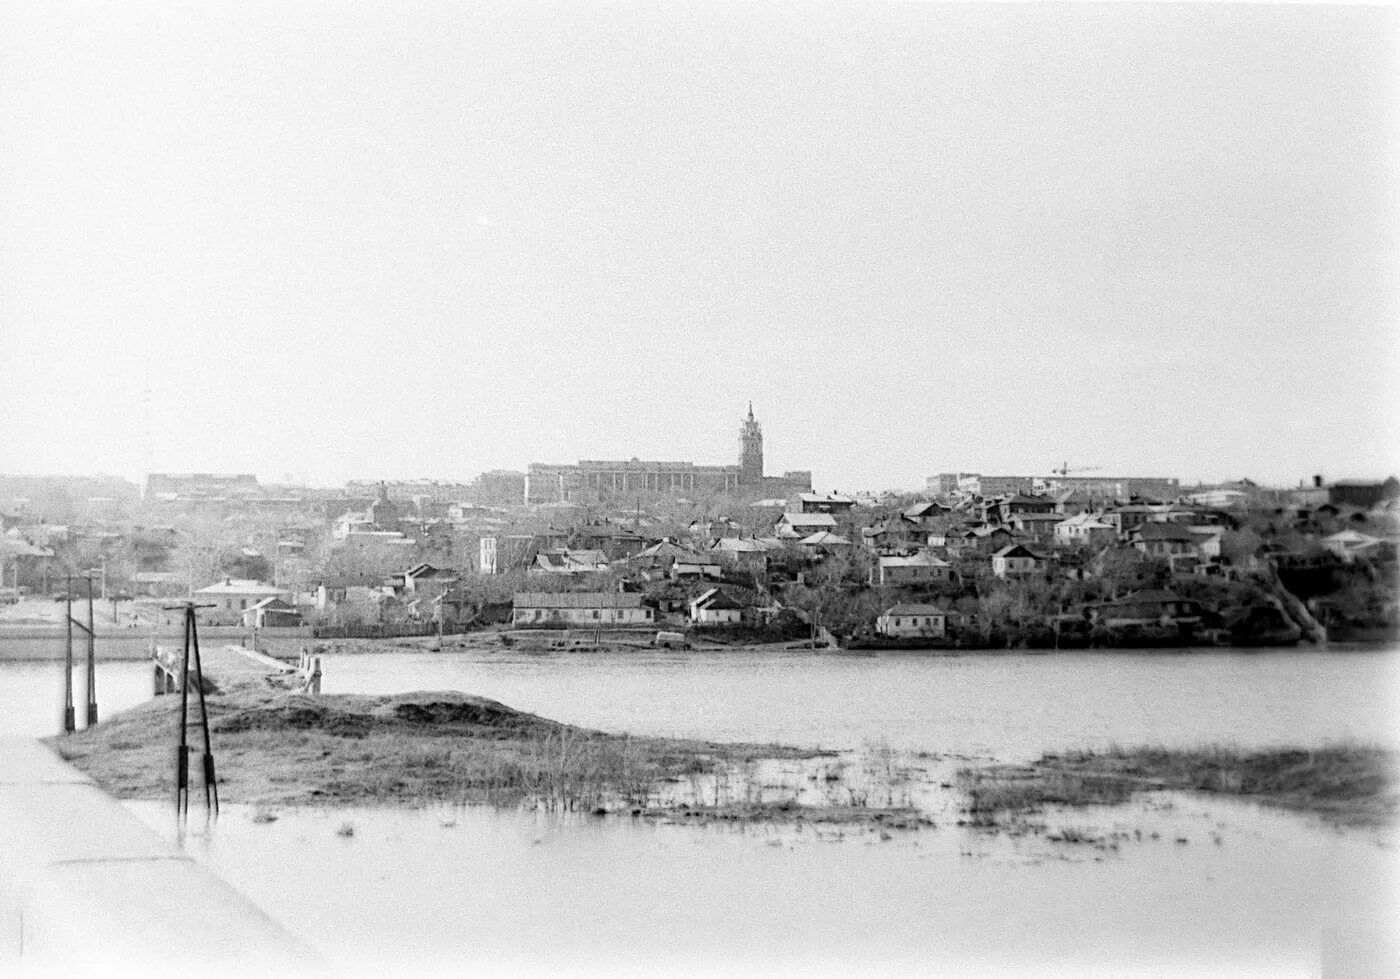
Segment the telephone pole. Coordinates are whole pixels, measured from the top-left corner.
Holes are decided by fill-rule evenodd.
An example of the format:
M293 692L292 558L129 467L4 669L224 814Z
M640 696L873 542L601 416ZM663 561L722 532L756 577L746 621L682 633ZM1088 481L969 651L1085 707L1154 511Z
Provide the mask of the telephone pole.
M91 727L97 723L98 717L95 688L95 625L92 578L90 574L83 576L87 587L88 622L84 624L73 617L72 585L75 575L65 575L65 619L66 631L65 654L65 697L63 721L64 733L70 734L76 731L76 723L73 684L74 653L73 646L73 629L75 625L87 635L87 679L86 726Z
M181 606L169 607L165 609L171 611L184 608L184 641L180 676L181 698L179 737L176 756L176 794L177 814L187 814L189 789L188 694L192 650L200 718L198 722L202 730L203 747L202 768L206 808L218 815L219 806L214 761L212 753L202 675L202 664L198 642L195 609L212 607L188 602Z

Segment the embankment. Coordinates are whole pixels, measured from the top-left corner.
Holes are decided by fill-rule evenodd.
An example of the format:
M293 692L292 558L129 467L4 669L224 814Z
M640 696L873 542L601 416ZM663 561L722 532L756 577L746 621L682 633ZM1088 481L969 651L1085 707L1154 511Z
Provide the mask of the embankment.
M660 782L719 771L757 758L810 757L816 754L779 747L633 737L580 729L518 711L489 699L451 691L411 693L393 696L305 695L289 690L284 679L221 680L207 700L222 801L279 804L455 801L586 809L648 806ZM178 697L159 697L85 731L47 741L62 756L120 798L162 798L172 793L172 748L178 739Z

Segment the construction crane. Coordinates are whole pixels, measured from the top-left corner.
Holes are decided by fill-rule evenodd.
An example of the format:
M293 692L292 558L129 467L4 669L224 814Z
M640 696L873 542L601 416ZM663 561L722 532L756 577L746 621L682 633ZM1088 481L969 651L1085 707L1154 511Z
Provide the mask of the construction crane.
M1052 473L1065 477L1072 473L1081 473L1098 471L1102 468L1098 466L1087 466L1069 467L1068 462L1063 462L1060 468L1051 470Z

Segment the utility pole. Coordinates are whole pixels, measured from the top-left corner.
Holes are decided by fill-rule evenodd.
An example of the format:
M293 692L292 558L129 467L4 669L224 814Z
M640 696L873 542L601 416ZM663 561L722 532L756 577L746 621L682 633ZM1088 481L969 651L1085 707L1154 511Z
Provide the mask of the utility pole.
M65 649L65 698L63 720L63 729L65 734L72 734L76 729L73 695L73 627L71 585L72 576L66 576L65 605L66 640Z
M95 688L95 620L93 598L92 577L86 578L87 588L88 621L87 632L87 698L86 727L97 725L98 717ZM104 588L105 592L105 565L104 567Z
M89 728L97 723L98 717L95 688L95 623L92 582L90 573L84 577L87 587L88 620L86 624L75 619L73 615L72 588L73 575L65 575L65 619L66 631L65 654L65 697L63 721L64 733L73 733L76 729L76 715L73 690L73 668L74 664L73 629L75 625L87 634L87 697L86 724Z
M169 607L164 610L172 611L184 608L184 642L180 677L181 697L179 736L176 757L176 792L177 814L183 815L188 813L189 774L188 717L188 689L190 681L191 650L193 650L194 680L198 692L199 708L204 750L202 764L206 808L218 815L219 807L215 770L210 740L207 710L203 688L202 665L198 642L195 609L212 607L188 602L181 606Z

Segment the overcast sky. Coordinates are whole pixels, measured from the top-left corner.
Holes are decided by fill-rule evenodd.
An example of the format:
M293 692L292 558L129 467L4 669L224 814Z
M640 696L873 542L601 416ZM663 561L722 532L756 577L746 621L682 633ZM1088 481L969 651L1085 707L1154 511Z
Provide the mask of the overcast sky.
M1400 459L1400 345L1397 341L1397 11L1388 7L1223 5L665 4L43 4L0 6L0 472L251 471L264 479L469 478L484 470L601 457L737 462L739 420L750 400L765 426L768 472L810 467L820 489L916 487L936 471L1043 473L1065 461L1106 473L1274 481L1389 473Z

